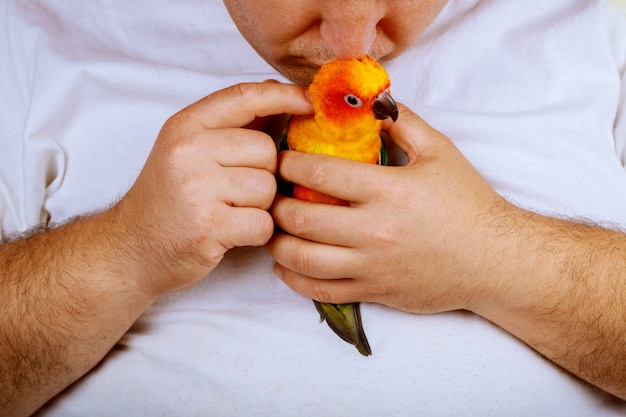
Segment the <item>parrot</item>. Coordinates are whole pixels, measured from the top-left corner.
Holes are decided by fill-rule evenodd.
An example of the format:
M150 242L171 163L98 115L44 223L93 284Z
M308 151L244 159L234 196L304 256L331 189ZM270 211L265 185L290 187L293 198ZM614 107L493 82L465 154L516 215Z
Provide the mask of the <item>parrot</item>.
M320 67L307 89L313 108L313 115L291 115L280 139L280 150L293 150L308 153L325 154L368 163L384 165L388 165L386 149L381 137L382 120L389 118L394 122L398 119L398 107L389 90L390 78L383 66L372 57L366 55L360 58L336 59ZM371 350L362 325L359 303L335 304L312 301L320 315L320 322L326 321L329 327L343 340L354 345L363 356L371 356ZM350 202L322 194L297 184L289 184L288 188L282 187L283 192L297 199L319 203L349 206Z

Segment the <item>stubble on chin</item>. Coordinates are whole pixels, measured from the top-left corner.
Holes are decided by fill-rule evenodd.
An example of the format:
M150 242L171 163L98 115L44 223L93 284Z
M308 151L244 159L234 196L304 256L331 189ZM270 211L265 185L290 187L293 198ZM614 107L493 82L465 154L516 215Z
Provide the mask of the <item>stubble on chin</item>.
M294 65L285 64L281 65L276 65L275 68L283 75L287 78L294 83L306 86L310 84L314 76L318 69L310 66Z
M291 54L275 59L266 59L274 68L294 83L308 86L321 66L335 59L334 53L324 48L309 48L305 51L299 51L295 54ZM374 48L367 54L374 58L383 62L388 58L392 57L391 51L386 48Z

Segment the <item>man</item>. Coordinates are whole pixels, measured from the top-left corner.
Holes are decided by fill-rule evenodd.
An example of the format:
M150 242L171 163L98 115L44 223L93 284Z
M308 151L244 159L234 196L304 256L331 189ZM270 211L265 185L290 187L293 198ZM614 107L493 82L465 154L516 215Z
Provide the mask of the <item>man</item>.
M318 66L333 58L371 54L389 66L395 96L423 115L445 136L404 106L398 123L387 126L388 135L408 157L407 167L384 168L289 152L278 158L272 139L263 132L268 116L311 112L303 87L271 83L239 84L214 93L170 117L155 141L149 127L208 85L211 92L235 83L276 77L235 35L220 4L197 0L174 5L163 2L72 6L9 2L3 18L12 35L4 38L3 89L10 92L15 107L5 116L7 156L2 169L2 223L7 242L2 247L2 398L5 415L30 414L83 375L87 375L42 410L42 415L320 414L324 412L370 414L509 414L618 414L623 408L582 380L624 399L624 280L626 245L623 233L532 213L545 212L626 226L622 138L610 143L618 97L618 41L607 41L610 23L600 2L555 2L517 10L516 2L366 1L346 3L225 1L237 28L264 59L294 82L307 83ZM374 353L365 360L316 322L310 297L323 301L365 301L364 321ZM347 212L276 196L275 175L354 202ZM46 221L65 225L18 239L10 235ZM270 278L273 257L280 278L307 297L300 297ZM44 51L34 59L29 54L34 44ZM271 258L260 249L235 248L265 245ZM275 223L288 233L273 236ZM563 79L550 78L567 66ZM445 313L429 316L403 313Z

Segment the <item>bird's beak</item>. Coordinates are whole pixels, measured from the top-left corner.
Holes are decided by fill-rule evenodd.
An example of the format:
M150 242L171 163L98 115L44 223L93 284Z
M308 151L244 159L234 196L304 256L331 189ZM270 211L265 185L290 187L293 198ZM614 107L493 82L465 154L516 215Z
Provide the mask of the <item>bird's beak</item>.
M376 119L382 120L390 118L395 122L398 117L398 109L397 105L395 101L391 96L388 91L385 91L376 98L374 102L373 109Z

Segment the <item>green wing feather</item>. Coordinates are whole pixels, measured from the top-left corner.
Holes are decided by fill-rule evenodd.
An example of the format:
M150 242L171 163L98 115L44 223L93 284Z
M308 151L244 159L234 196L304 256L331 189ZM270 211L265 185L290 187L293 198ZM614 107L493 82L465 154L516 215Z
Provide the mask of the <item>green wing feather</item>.
M291 121L292 116L289 116L286 122L280 137L279 144L279 151L288 150L290 149L288 144L287 141L287 133L289 125Z
M313 300L316 308L319 313L322 321L325 319L328 325L340 338L349 343L354 345L361 354L365 356L371 355L371 349L362 326L359 303L337 304L323 303Z
M383 139L381 135L381 147L379 153L379 160L378 164L381 165L388 166L388 157L386 147Z

